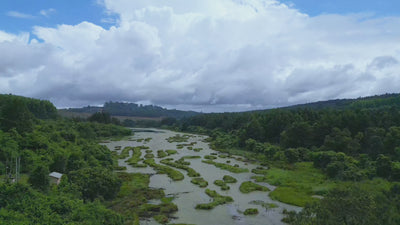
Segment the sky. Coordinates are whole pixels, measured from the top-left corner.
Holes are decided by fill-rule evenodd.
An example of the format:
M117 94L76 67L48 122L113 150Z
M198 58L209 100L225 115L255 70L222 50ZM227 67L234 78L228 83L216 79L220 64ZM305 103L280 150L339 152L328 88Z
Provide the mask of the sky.
M241 111L270 108L317 101L344 98L353 98L388 93L399 93L400 86L400 0L351 0L190 0L56 0L1 0L0 5L0 92L50 100L59 108L100 105L107 101L119 101L158 105L169 108L207 112Z

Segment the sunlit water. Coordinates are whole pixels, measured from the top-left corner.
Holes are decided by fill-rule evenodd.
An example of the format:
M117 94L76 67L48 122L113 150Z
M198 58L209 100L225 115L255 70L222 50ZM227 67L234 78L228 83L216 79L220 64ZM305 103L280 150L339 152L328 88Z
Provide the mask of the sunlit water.
M201 188L195 185L190 182L192 178L188 177L186 171L175 168L185 175L185 179L181 181L173 181L164 174L157 174L151 167L141 168L134 168L128 165L124 159L119 160L119 165L128 167L126 172L133 173L144 173L153 174L150 178L150 187L164 189L166 195L171 195L175 196L174 202L178 207L178 212L174 214L171 223L182 223L202 225L228 225L232 224L245 225L253 225L257 224L274 225L285 224L280 220L283 218L282 211L283 209L299 211L300 208L275 201L270 199L267 192L253 192L246 194L240 193L239 188L240 184L245 181L251 181L256 182L250 177L256 175L249 171L259 166L259 165L239 161L234 158L219 158L214 161L225 163L229 160L231 165L237 164L242 168L248 168L249 173L232 173L228 171L219 169L213 165L202 163L204 156L219 152L210 149L208 145L204 140L207 137L199 135L193 135L184 143L197 142L192 148L204 148L199 152L189 150L185 147L182 149L177 149L177 142L169 143L166 139L177 134L183 135L183 133L174 132L166 130L148 129L134 129L135 133L131 141L116 141L104 144L113 151L115 146L122 146L121 150L118 150L118 154L124 147L131 146L149 146L155 156L156 163L160 164L160 158L157 158L157 150L175 149L179 153L167 157L176 160L184 156L192 156L197 155L202 157L199 159L184 159L192 164L188 165L198 172L209 184L207 188L215 190L220 194L230 196L234 199L233 203L218 206L211 210L196 210L195 206L200 203L207 203L211 201L211 198L205 194L205 188ZM231 190L221 191L220 187L213 184L215 180L222 180L224 175L229 175L236 178L239 182L232 184L228 184ZM266 209L259 205L249 204L255 200L259 200L269 203L273 203L279 206L278 208ZM258 208L259 215L246 216L241 213L248 208ZM133 140L142 138L153 138L148 142L138 142ZM141 224L159 224L151 219L146 221L141 221ZM265 183L257 183L269 187L272 191L275 187ZM142 157L146 151L142 150Z

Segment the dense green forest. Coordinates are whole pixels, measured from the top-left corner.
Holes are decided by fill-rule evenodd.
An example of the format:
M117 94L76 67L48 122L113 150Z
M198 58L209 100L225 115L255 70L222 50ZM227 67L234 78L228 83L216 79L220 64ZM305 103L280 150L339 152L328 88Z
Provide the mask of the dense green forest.
M284 221L295 224L400 224L400 151L400 97L397 93L353 100L338 100L304 105L270 110L240 113L228 113L204 114L184 119L175 123L175 128L183 131L204 133L210 135L211 145L214 149L235 153L241 152L249 158L254 158L272 168L257 179L271 182L279 186L271 195L281 201L306 207L301 213L287 212L288 216ZM305 178L297 183L296 178L304 175ZM315 198L306 198L312 195L318 195L322 200Z
M115 164L111 152L105 147L98 144L99 139L112 137L129 135L131 131L127 129L110 124L79 122L58 118L56 109L50 102L10 95L0 95L0 220L0 224L124 224L124 218L119 214L105 206L105 202L114 199L123 181L113 172ZM64 174L59 186L50 183L49 172L58 172Z
M83 113L88 113L92 114L94 113L103 111L108 113L112 116L119 116L140 117L155 117L153 118L162 117L168 117L178 119L189 117L199 114L199 113L192 111L183 111L174 109L170 110L158 106L150 105L141 105L133 103L129 103L115 102L110 101L105 103L103 107L97 107L89 106L81 108L75 108L65 109L64 111L68 112Z

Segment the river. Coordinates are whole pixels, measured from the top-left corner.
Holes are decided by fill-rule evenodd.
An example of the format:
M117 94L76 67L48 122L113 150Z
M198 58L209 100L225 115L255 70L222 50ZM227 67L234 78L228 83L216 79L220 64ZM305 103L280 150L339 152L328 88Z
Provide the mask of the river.
M197 204L210 202L211 198L205 194L205 189L195 185L190 182L192 178L188 177L185 170L177 169L186 176L182 181L172 181L166 174L157 174L151 167L141 168L134 168L127 164L124 159L119 160L119 165L127 167L126 173L142 173L153 174L150 178L150 187L164 189L166 195L171 195L175 196L174 202L178 207L178 212L174 214L174 219L171 219L170 223L181 223L203 225L229 225L233 224L244 225L254 225L258 224L269 225L279 225L284 224L281 220L283 217L282 213L283 209L299 211L299 207L289 205L270 199L267 192L263 192L257 191L245 194L239 192L239 187L242 182L249 181L256 182L250 177L256 175L250 171L260 166L260 165L244 162L237 157L223 158L219 157L213 161L233 165L237 164L241 168L248 168L249 172L241 173L233 173L226 170L222 170L212 165L201 162L206 155L215 155L220 153L211 149L205 140L206 136L198 135L190 135L189 139L185 143L197 142L193 146L193 148L202 148L203 150L196 152L185 147L182 149L177 149L177 144L183 144L175 142L169 143L166 139L177 135L184 135L184 133L175 132L167 130L151 129L133 129L134 133L130 140L118 141L114 141L105 144L109 149L114 151L116 146L126 147L130 146L134 147L143 145L148 146L155 156L156 163L160 164L160 158L157 158L157 150L165 150L170 149L177 150L178 154L168 156L168 158L179 159L183 156L200 156L201 158L184 160L192 163L188 166L199 172L204 179L208 182L208 188L216 191L222 195L230 196L235 200L232 203L218 206L211 210L201 210L195 209ZM220 187L214 184L214 180L222 180L224 175L229 175L237 179L237 183L229 184L230 190L222 191ZM262 201L266 203L274 203L278 207L266 209L259 205L252 204L251 201ZM257 215L245 216L242 212L248 208L257 208L260 213ZM150 218L149 220L141 221L141 224L159 224ZM266 183L257 183L273 190L275 187ZM136 139L152 138L147 142L137 142ZM144 155L145 150L142 150L142 155Z

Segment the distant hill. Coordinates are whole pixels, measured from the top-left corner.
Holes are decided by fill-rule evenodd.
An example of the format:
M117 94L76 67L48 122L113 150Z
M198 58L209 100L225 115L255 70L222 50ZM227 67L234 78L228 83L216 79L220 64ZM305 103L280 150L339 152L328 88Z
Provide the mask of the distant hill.
M104 111L109 113L115 117L133 117L150 118L154 118L169 117L179 119L194 116L199 114L198 112L190 111L183 111L174 109L170 110L158 106L150 105L141 105L133 103L129 103L113 102L110 101L105 103L103 107L89 106L81 108L72 108L59 110L60 114L65 115L81 115L84 117L97 112Z
M395 106L400 107L400 94L385 94L383 95L378 95L359 98L353 99L341 99L322 101L315 102L284 107L281 109L301 109L305 108L318 109L324 109L328 108L337 109L346 109L369 108L386 108Z

